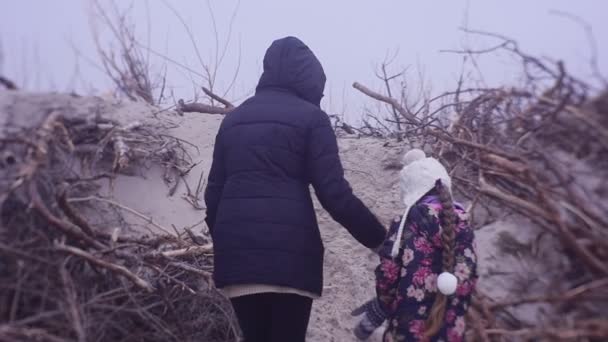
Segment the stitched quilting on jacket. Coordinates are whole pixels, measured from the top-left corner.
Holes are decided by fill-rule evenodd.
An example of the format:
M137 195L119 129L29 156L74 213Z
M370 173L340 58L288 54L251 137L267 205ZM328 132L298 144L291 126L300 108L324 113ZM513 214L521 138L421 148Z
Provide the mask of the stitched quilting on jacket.
M441 225L440 214L443 209L437 197L429 196L420 201L410 210L406 223L402 244L397 257L393 259L390 254L399 224L400 218L393 222L388 237L380 251L381 262L376 271L376 291L381 304L388 314L388 327L384 336L384 341L421 341L424 333L424 325L438 292L436 283L437 277L442 271L442 260ZM464 340L465 325L465 317L477 279L476 258L474 243L474 234L467 221L465 213L461 206L454 205L459 218L456 227L455 252L455 266L454 273L458 279L458 285L456 293L448 298L443 328L429 341L459 342Z

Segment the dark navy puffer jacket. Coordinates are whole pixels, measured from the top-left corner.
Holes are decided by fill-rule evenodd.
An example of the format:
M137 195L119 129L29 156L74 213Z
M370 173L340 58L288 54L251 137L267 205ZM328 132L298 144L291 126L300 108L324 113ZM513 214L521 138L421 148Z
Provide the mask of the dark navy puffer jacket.
M288 37L274 42L265 54L264 71L254 95L225 117L217 134L212 164L205 193L207 212L206 221L214 241L215 265L214 278L218 287L241 284L264 284L290 287L318 294L322 292L323 247L309 188L311 184L322 206L362 244L371 248L379 246L385 237L385 229L377 219L353 193L349 184L344 177L336 139L328 117L320 108L326 78L320 62L306 45L296 38Z

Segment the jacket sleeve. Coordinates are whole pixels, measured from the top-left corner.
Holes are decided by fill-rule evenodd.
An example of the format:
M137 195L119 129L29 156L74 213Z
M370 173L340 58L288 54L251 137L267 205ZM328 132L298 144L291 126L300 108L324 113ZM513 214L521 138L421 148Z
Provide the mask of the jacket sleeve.
M225 181L225 166L223 154L220 137L221 128L216 137L214 148L211 168L208 176L208 180L204 195L206 206L206 216L205 221L212 235L214 227L218 208Z
M382 309L390 318L395 310L397 294L401 275L403 249L401 248L397 257L393 259L391 256L391 252L401 218L399 217L392 222L386 239L379 249L378 252L380 258L380 262L375 271L376 281L376 295Z
M322 206L328 211L332 218L346 228L357 241L369 248L375 248L381 244L385 237L385 228L374 215L353 192L348 182L344 177L344 171L340 160L336 136L332 128L328 116L321 111L318 121L312 126L309 138L306 164L309 179Z

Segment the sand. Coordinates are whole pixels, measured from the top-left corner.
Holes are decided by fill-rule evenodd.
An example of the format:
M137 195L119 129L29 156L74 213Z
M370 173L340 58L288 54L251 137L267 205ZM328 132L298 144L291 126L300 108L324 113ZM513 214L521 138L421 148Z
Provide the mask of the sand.
M160 122L167 126L166 133L189 142L186 148L193 162L198 163L185 178L191 189L195 189L201 174L205 180L210 166L214 139L222 117L214 115L188 114L182 117L171 111L163 111L143 103L119 102L113 99L94 97L76 97L64 94L32 94L13 92L0 93L0 125L31 125L41 118L41 113L50 108L61 110L67 115L81 116L102 113L125 124L135 121ZM350 311L374 295L373 270L378 261L373 253L360 245L315 202L318 217L325 245L324 294L322 298L315 301L308 334L308 341L354 341L352 330L358 319L350 317ZM154 224L135 215L125 213L127 221L135 225L140 232L158 231L160 226L169 231L190 227L195 231L206 228L202 223L204 212L196 209L184 199L188 190L183 182L179 184L173 197L168 195L169 189L158 166L152 165L135 176L119 176L112 186L103 183L103 192L124 206L152 219ZM339 141L345 173L355 192L385 224L401 212L397 182L397 171L384 169L386 164L399 159L405 150L404 144L391 141L367 138L341 137ZM478 251L480 263L481 288L492 297L507 298L518 281L509 275L520 273L524 266L518 266L496 247L498 232L504 231L516 232L526 228L526 224L501 221L477 231ZM522 244L532 243L538 233L528 229L525 234L514 234ZM539 267L532 265L527 272L532 275ZM527 309L522 314L531 314L530 320L534 320L534 312ZM370 340L379 341L380 331Z

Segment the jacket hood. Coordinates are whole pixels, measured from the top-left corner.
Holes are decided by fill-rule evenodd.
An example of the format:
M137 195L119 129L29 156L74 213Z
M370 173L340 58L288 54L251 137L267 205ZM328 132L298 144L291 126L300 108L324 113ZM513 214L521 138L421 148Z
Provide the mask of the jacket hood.
M326 79L324 71L321 64L309 47L296 37L286 37L273 42L266 52L263 63L263 73L257 86L257 90L265 88L279 88L291 91L305 100L319 106L323 95Z

